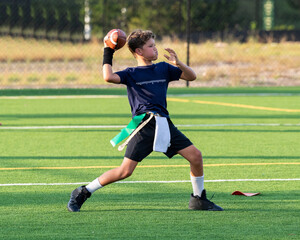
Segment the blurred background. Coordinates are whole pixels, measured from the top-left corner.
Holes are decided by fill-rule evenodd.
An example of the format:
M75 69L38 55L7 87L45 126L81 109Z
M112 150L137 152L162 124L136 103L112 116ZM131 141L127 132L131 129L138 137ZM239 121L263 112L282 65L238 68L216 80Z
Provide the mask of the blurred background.
M109 87L102 79L103 38L110 29L120 28L128 34L135 29L151 29L156 35L156 41L160 56L158 61L163 61L164 48L169 47L174 49L182 61L193 67L197 74L197 80L189 84L190 87L275 86L300 86L300 0L0 0L0 88L94 88ZM128 49L124 47L115 53L113 67L115 71L131 66L135 66L135 61ZM186 83L182 81L173 83L173 87L187 87Z

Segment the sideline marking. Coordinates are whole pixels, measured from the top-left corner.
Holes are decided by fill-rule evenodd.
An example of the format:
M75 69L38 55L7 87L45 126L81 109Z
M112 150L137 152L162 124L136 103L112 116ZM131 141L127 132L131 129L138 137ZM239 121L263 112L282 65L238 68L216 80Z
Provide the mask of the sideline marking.
M44 129L101 129L116 128L120 129L126 127L126 125L91 125L71 126L9 126L5 127L4 125L0 126L0 130L23 130ZM269 126L300 126L300 123L296 124L292 124L286 123L287 124L275 123L237 123L235 124L176 124L177 127L215 127L238 126Z
M110 95L58 95L30 96L0 96L0 99L77 99L75 98L80 99L88 98L92 99L103 98L120 98L127 97L127 95L126 94L122 95L121 94L117 95L118 94L112 95L114 94ZM299 96L300 94L296 93L210 93L212 94L202 93L186 94L182 93L184 94L169 94L166 96L175 97L190 97L205 96L203 97L209 96L207 97L213 96L211 97L218 96Z
M18 126L4 127L0 127L0 131L1 129L18 130L22 130L39 129L94 129L98 128L102 129L111 128L123 128L127 126L125 125L88 125L84 126Z
M227 97L234 96L242 97L253 96L299 96L300 94L298 93L189 93L175 94L177 93L171 94L171 93L166 96L175 97L206 97L225 96L223 97L229 96ZM55 95L33 96L1 96L0 99L61 99L92 98L120 98L127 97L127 94L110 94L106 95Z
M300 178L291 178L287 179L223 179L209 180L205 180L205 183L218 182L258 182L279 181L300 181ZM0 187L9 186L51 186L72 185L78 185L87 184L90 182L78 182L76 183L16 183L4 184L0 184ZM114 183L121 184L131 184L152 183L190 183L190 180L175 180L171 181L119 181Z
M127 95L60 95L54 95L52 96L4 96L0 97L0 99L77 99L75 98L82 99L86 99L105 98L118 98L127 97Z
M191 100L172 98L168 98L168 101L183 102L190 102L204 104L216 105L234 107L245 108L263 110L273 111L290 112L300 112L300 109L289 109L273 108L269 107L257 106L241 104L237 104L220 102L207 101L195 100Z
M73 169L91 169L112 168L116 168L120 166L74 166L72 167L26 167L6 168L0 168L0 171L24 170L54 170ZM213 167L232 166L248 166L277 165L300 165L300 162L293 162L287 163L281 162L279 163L238 163L218 164L203 164L204 167ZM163 168L184 167L190 167L190 165L185 164L187 165L145 165L137 166L137 168Z

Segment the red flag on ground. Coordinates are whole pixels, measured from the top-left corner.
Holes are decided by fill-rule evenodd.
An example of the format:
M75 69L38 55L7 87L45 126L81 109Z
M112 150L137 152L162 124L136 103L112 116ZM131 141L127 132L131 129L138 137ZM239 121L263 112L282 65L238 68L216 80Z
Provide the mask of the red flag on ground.
M253 196L259 195L261 193L257 192L259 193L244 193L240 191L235 191L231 194L234 195L243 195L248 197Z

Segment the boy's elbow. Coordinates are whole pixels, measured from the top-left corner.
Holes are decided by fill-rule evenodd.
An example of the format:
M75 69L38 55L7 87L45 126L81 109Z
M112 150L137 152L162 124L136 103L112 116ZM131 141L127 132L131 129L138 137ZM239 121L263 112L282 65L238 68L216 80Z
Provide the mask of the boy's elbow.
M103 80L108 83L120 83L120 78L116 75L117 76L113 75L103 75Z
M110 79L106 77L104 77L104 81L108 83L110 82Z
M191 72L187 74L185 73L184 72L181 76L181 79L183 79L187 81L192 81L196 80L197 76L195 72Z
M110 75L104 74L103 77L104 81L108 83L111 83L112 81L112 77Z
M195 74L194 74L191 79L190 81L193 81L197 79L197 75Z
M195 73L193 74L190 76L189 75L188 81L192 81L196 80L197 76Z

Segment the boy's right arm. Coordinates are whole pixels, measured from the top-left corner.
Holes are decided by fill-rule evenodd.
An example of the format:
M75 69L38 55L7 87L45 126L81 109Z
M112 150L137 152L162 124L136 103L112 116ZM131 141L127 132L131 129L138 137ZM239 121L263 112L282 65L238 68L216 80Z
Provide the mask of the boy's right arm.
M118 84L122 81L121 80L118 74L113 73L112 68L113 67L109 64L104 64L103 67L103 77L106 82Z
M113 74L112 66L112 62L114 51L115 50L108 48L104 42L105 49L104 47L103 62L103 77L104 81L111 83L119 84L121 81L120 76L114 73Z

